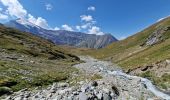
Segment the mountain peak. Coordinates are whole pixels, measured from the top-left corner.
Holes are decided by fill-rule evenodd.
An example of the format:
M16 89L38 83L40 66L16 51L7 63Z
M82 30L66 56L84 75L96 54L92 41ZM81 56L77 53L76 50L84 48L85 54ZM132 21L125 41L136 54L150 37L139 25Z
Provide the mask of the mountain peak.
M33 23L26 19L20 18L19 18L15 20L14 21L27 27L32 27L41 28L41 27Z
M62 45L66 45L79 47L88 48L102 48L113 42L117 41L117 39L110 34L101 35L89 34L84 33L80 32L69 31L63 30L49 30L42 28L38 26L33 23L32 23L25 19L21 19L21 18L9 22L5 24L6 26L15 28L25 32L28 32L34 34L38 36L49 40L56 44Z

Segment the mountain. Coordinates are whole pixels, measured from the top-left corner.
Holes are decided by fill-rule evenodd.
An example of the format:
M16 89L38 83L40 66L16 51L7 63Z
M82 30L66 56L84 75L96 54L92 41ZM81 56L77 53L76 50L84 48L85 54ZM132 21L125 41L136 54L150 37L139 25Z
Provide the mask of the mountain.
M27 54L34 57L47 57L49 60L52 56L53 57L57 59L61 59L74 58L76 59L77 58L70 55L71 54L64 53L64 49L57 46L51 42L47 40L36 36L29 33L18 31L20 30L17 30L0 25L0 45L1 49L7 49L9 51L17 51L17 53L22 53Z
M4 94L9 93L8 94L21 89L28 88L33 88L33 87L49 85L51 83L61 81L68 79L72 73L73 72L77 72L77 69L73 68L72 65L78 63L79 63L79 58L65 51L65 49L58 46L49 41L31 34L30 33L22 32L18 30L10 28L8 28L2 25L0 25L0 76L0 96Z
M170 17L167 18L156 23L147 28L140 32L136 33L136 34L125 39L111 44L106 47L99 50L93 50L86 52L85 53L95 57L99 59L109 60L117 64L122 67L124 71L138 75L141 75L145 77L150 78L159 86L165 89L170 89L170 86L167 84L170 84L170 56Z
M12 20L5 24L6 26L11 27L18 29L22 31L29 32L41 37L42 37L51 41L55 43L55 44L62 45L66 45L78 47L83 48L102 48L113 42L117 41L117 39L110 34L102 35L87 34L79 32L74 32L63 30L48 30L40 27L34 24L29 22L26 20L20 19L16 19L18 20Z

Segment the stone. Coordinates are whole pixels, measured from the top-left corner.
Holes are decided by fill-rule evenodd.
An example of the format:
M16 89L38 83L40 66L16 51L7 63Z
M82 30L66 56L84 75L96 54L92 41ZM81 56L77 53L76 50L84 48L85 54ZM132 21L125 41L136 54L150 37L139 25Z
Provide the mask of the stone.
M73 98L75 97L71 96L68 96L68 100L75 100Z
M73 93L74 95L78 95L80 94L76 91L74 91Z
M82 93L83 92L86 92L89 88L89 86L87 85L83 85L81 88Z
M112 100L112 97L105 93L103 95L103 100Z
M39 98L38 94L37 96L36 94L35 98Z
M82 91L79 95L79 100L88 100L88 96L84 93Z
M97 87L98 85L97 81L93 81L91 84L92 86Z
M57 96L52 100L59 100L63 97L61 95L59 95Z
M17 97L13 100L22 100L22 97L18 96L20 97Z
M30 63L36 63L34 61L30 61Z
M95 96L97 96L97 98L101 100L102 98L102 93L99 93Z
M112 89L117 96L121 95L120 94L119 91L117 87L113 85L112 88Z
M109 89L105 88L103 88L103 90L105 93L109 93L111 91Z
M85 84L84 83L84 81L77 82L81 85Z
M67 83L58 83L58 87L68 87L70 85Z
M24 59L18 59L18 61L24 62Z

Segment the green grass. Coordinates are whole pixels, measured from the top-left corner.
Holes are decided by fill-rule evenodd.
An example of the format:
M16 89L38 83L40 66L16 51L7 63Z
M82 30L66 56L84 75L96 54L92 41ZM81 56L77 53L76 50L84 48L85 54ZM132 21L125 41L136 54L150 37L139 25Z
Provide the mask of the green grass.
M80 59L78 57L71 54L66 50L62 47L57 46L49 41L46 40L39 37L34 36L29 33L21 32L17 30L11 28L7 28L1 25L0 26L0 51L4 51L2 52L4 53L0 52L0 92L1 95L7 93L9 93L9 89L13 91L17 91L26 88L31 89L37 87L43 87L53 83L54 82L64 81L68 80L72 77L72 73L78 72L79 71L75 68L71 66L78 63L80 63ZM18 57L15 59L6 58L6 56L13 57L12 55L17 55L15 56ZM18 58L22 56L23 56L24 61L20 61L16 59ZM34 60L34 63L29 62Z
M136 68L140 66L141 66L157 62L157 61L164 60L170 58L170 31L163 33L163 42L157 44L153 46L139 46L144 43L146 43L145 42L151 33L152 33L159 27L165 27L170 26L170 18L168 18L164 20L153 25L138 33L123 40L116 42L113 43L105 48L97 50L88 50L83 53L86 55L90 55L94 57L99 59L110 60L114 63L116 63L122 67L125 70Z
M10 88L14 91L17 91L24 88L30 88L40 86L45 86L53 83L54 82L64 81L71 77L71 73L78 71L78 70L70 66L72 65L68 64L62 65L60 64L55 62L46 64L45 62L44 65L45 66L40 66L36 65L28 66L21 65L15 62L4 61L0 61L0 87L4 87L5 86ZM52 65L53 63L57 65ZM52 66L49 66L50 65ZM35 67L37 68L34 68Z
M147 78L151 80L154 84L160 88L165 89L165 90L169 88L170 88L170 74L165 74L160 77L156 77L153 72L149 71L146 72L141 74L139 74L139 76Z
M56 59L67 59L78 60L78 59L76 56L72 56L68 53L70 52L64 52L67 50L63 50L66 48L62 48L58 46L57 46L51 42L46 40L39 37L37 37L29 33L21 32L17 30L11 28L7 28L3 26L0 26L0 49L4 49L9 50L6 52L13 52L25 54L35 57L43 57L51 59L51 58Z
M160 42L152 46L145 46L147 45L142 46L140 46L146 42L148 37L156 30L161 27L170 27L170 17L156 23L142 31L137 33L136 34L125 39L117 42L115 42L105 48L104 48L97 50L88 50L83 52L84 55L89 55L94 57L98 59L104 60L108 60L119 65L124 71L126 71L153 64L159 62L159 61L163 61L167 59L170 59L170 30L167 31L163 33L162 34L163 41ZM170 88L169 84L170 84L169 78L170 79L169 75L165 75L161 77L156 77L153 72L147 72L142 75L142 76L150 79L158 86L165 89Z
M124 60L117 62L120 66L122 66L126 69L137 68L135 67L141 66L148 65L156 62L159 61L163 60L168 59L170 58L170 39L168 39L164 42L159 44L148 48L149 49L144 50L141 52L139 52L133 56L129 57Z

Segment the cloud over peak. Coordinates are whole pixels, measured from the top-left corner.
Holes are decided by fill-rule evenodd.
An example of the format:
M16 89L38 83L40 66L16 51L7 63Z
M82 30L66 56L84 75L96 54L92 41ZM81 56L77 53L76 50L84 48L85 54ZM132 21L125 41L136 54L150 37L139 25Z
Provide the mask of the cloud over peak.
M36 18L32 15L28 13L27 12L24 8L19 2L18 0L0 0L0 1L6 8L6 15L0 13L0 19L8 19L9 17L9 16L13 18L20 18L25 19L32 23L34 23L34 24L46 29L49 29L50 28L46 20L41 17L38 17Z
M63 27L62 28L65 30L70 31L75 31L71 28L73 27L68 26L70 25L65 24L61 26Z
M77 25L76 28L78 31L81 31L81 26Z
M41 17L36 18L30 14L28 14L28 21L37 25L41 27L46 29L50 28L46 20Z
M88 30L88 34L93 34L100 35L104 35L104 33L100 31L100 28L96 26L93 26L92 28Z
M59 27L55 27L54 30L60 30L60 28Z

